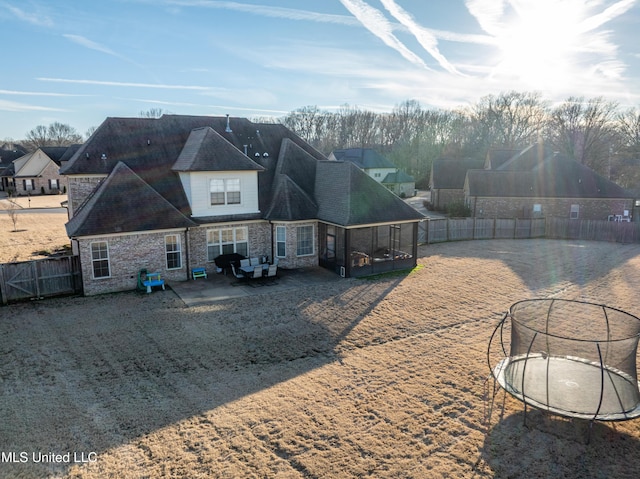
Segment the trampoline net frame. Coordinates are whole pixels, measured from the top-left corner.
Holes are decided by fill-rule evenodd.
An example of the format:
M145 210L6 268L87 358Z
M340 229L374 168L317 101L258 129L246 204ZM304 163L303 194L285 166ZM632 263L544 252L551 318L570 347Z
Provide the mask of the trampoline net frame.
M640 337L640 319L621 310L603 305L581 301L552 299L533 299L514 303L493 332L487 353L491 373L504 390L528 405L567 417L606 421L625 420L640 416L640 393L636 369L637 348ZM504 358L494 367L491 363L491 344L500 329L500 342ZM503 328L510 318L510 346L508 354L504 339Z

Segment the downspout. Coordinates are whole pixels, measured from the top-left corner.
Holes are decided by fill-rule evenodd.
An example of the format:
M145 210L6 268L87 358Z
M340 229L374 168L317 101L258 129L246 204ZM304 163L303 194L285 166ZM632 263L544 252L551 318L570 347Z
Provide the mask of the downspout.
M187 274L186 280L188 280L191 276L190 254L190 250L189 233L190 229L188 228L189 227L185 228L185 259L187 267L186 270L186 276Z

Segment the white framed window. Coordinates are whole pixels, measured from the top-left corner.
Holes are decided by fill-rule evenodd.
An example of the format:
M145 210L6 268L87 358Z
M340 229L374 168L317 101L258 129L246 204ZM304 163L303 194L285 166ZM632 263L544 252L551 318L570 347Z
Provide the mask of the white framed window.
M579 205L575 204L571 205L570 215L570 219L578 219L579 217Z
M33 179L23 179L23 187L24 191L33 191L34 189L34 184Z
M282 258L286 257L286 227L282 226L276 226L276 256Z
M59 188L58 179L49 179L49 189L52 190L57 189Z
M236 228L231 228L213 229L207 230L207 260L212 263L216 257L222 254L238 253L244 256L248 256L248 229L245 227L238 227Z
M305 256L313 254L314 241L313 240L313 226L297 226L297 241L296 256Z
M226 205L241 204L240 178L232 178L230 179L210 179L210 204L213 206Z
M91 251L93 278L96 279L110 277L110 266L108 244L106 241L97 241L90 244Z
M182 267L181 260L181 246L180 235L175 234L165 235L165 240L166 262L167 269L178 269Z

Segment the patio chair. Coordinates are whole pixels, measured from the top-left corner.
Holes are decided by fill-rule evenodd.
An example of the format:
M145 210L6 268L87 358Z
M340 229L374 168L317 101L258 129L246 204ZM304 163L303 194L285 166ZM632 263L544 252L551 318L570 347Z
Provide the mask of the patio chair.
M240 266L242 267L246 266L250 266L250 260L248 259L241 259L240 262Z
M245 279L246 277L244 274L237 272L233 263L231 263L231 268L234 276L238 279Z
M274 264L270 265L266 274L266 277L269 278L273 278L277 277L277 264Z
M254 279L261 278L263 275L263 269L261 265L258 265L254 267L253 274L252 278Z
M259 259L257 257L253 257L251 258L250 259L250 266L256 266L260 264Z
M267 285L272 285L276 284L275 280L277 277L277 265L275 264L271 264L273 265L270 265L264 276L265 281Z

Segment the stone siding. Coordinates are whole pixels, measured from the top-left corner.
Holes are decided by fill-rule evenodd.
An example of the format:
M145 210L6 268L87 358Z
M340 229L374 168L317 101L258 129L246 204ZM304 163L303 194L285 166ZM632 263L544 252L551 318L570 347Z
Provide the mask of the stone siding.
M184 231L168 232L160 232L156 232L98 238L80 238L78 242L81 261L84 292L85 296L114 292L132 290L137 288L137 279L140 269L146 269L150 272L160 272L163 279L168 283L172 281L183 281L187 279L185 235ZM94 279L91 252L91 244L97 241L106 241L108 245L110 269L110 277ZM180 237L182 253L182 268L168 270L166 265L165 238L166 234L178 234Z
M533 214L533 204L540 204L542 208L541 217L570 218L571 205L579 205L579 219L600 220L606 220L608 216L614 214L621 215L625 209L631 212L633 205L633 199L595 199L573 198L517 198L479 197L469 199L468 204L471 208L473 216L480 218L532 218Z

